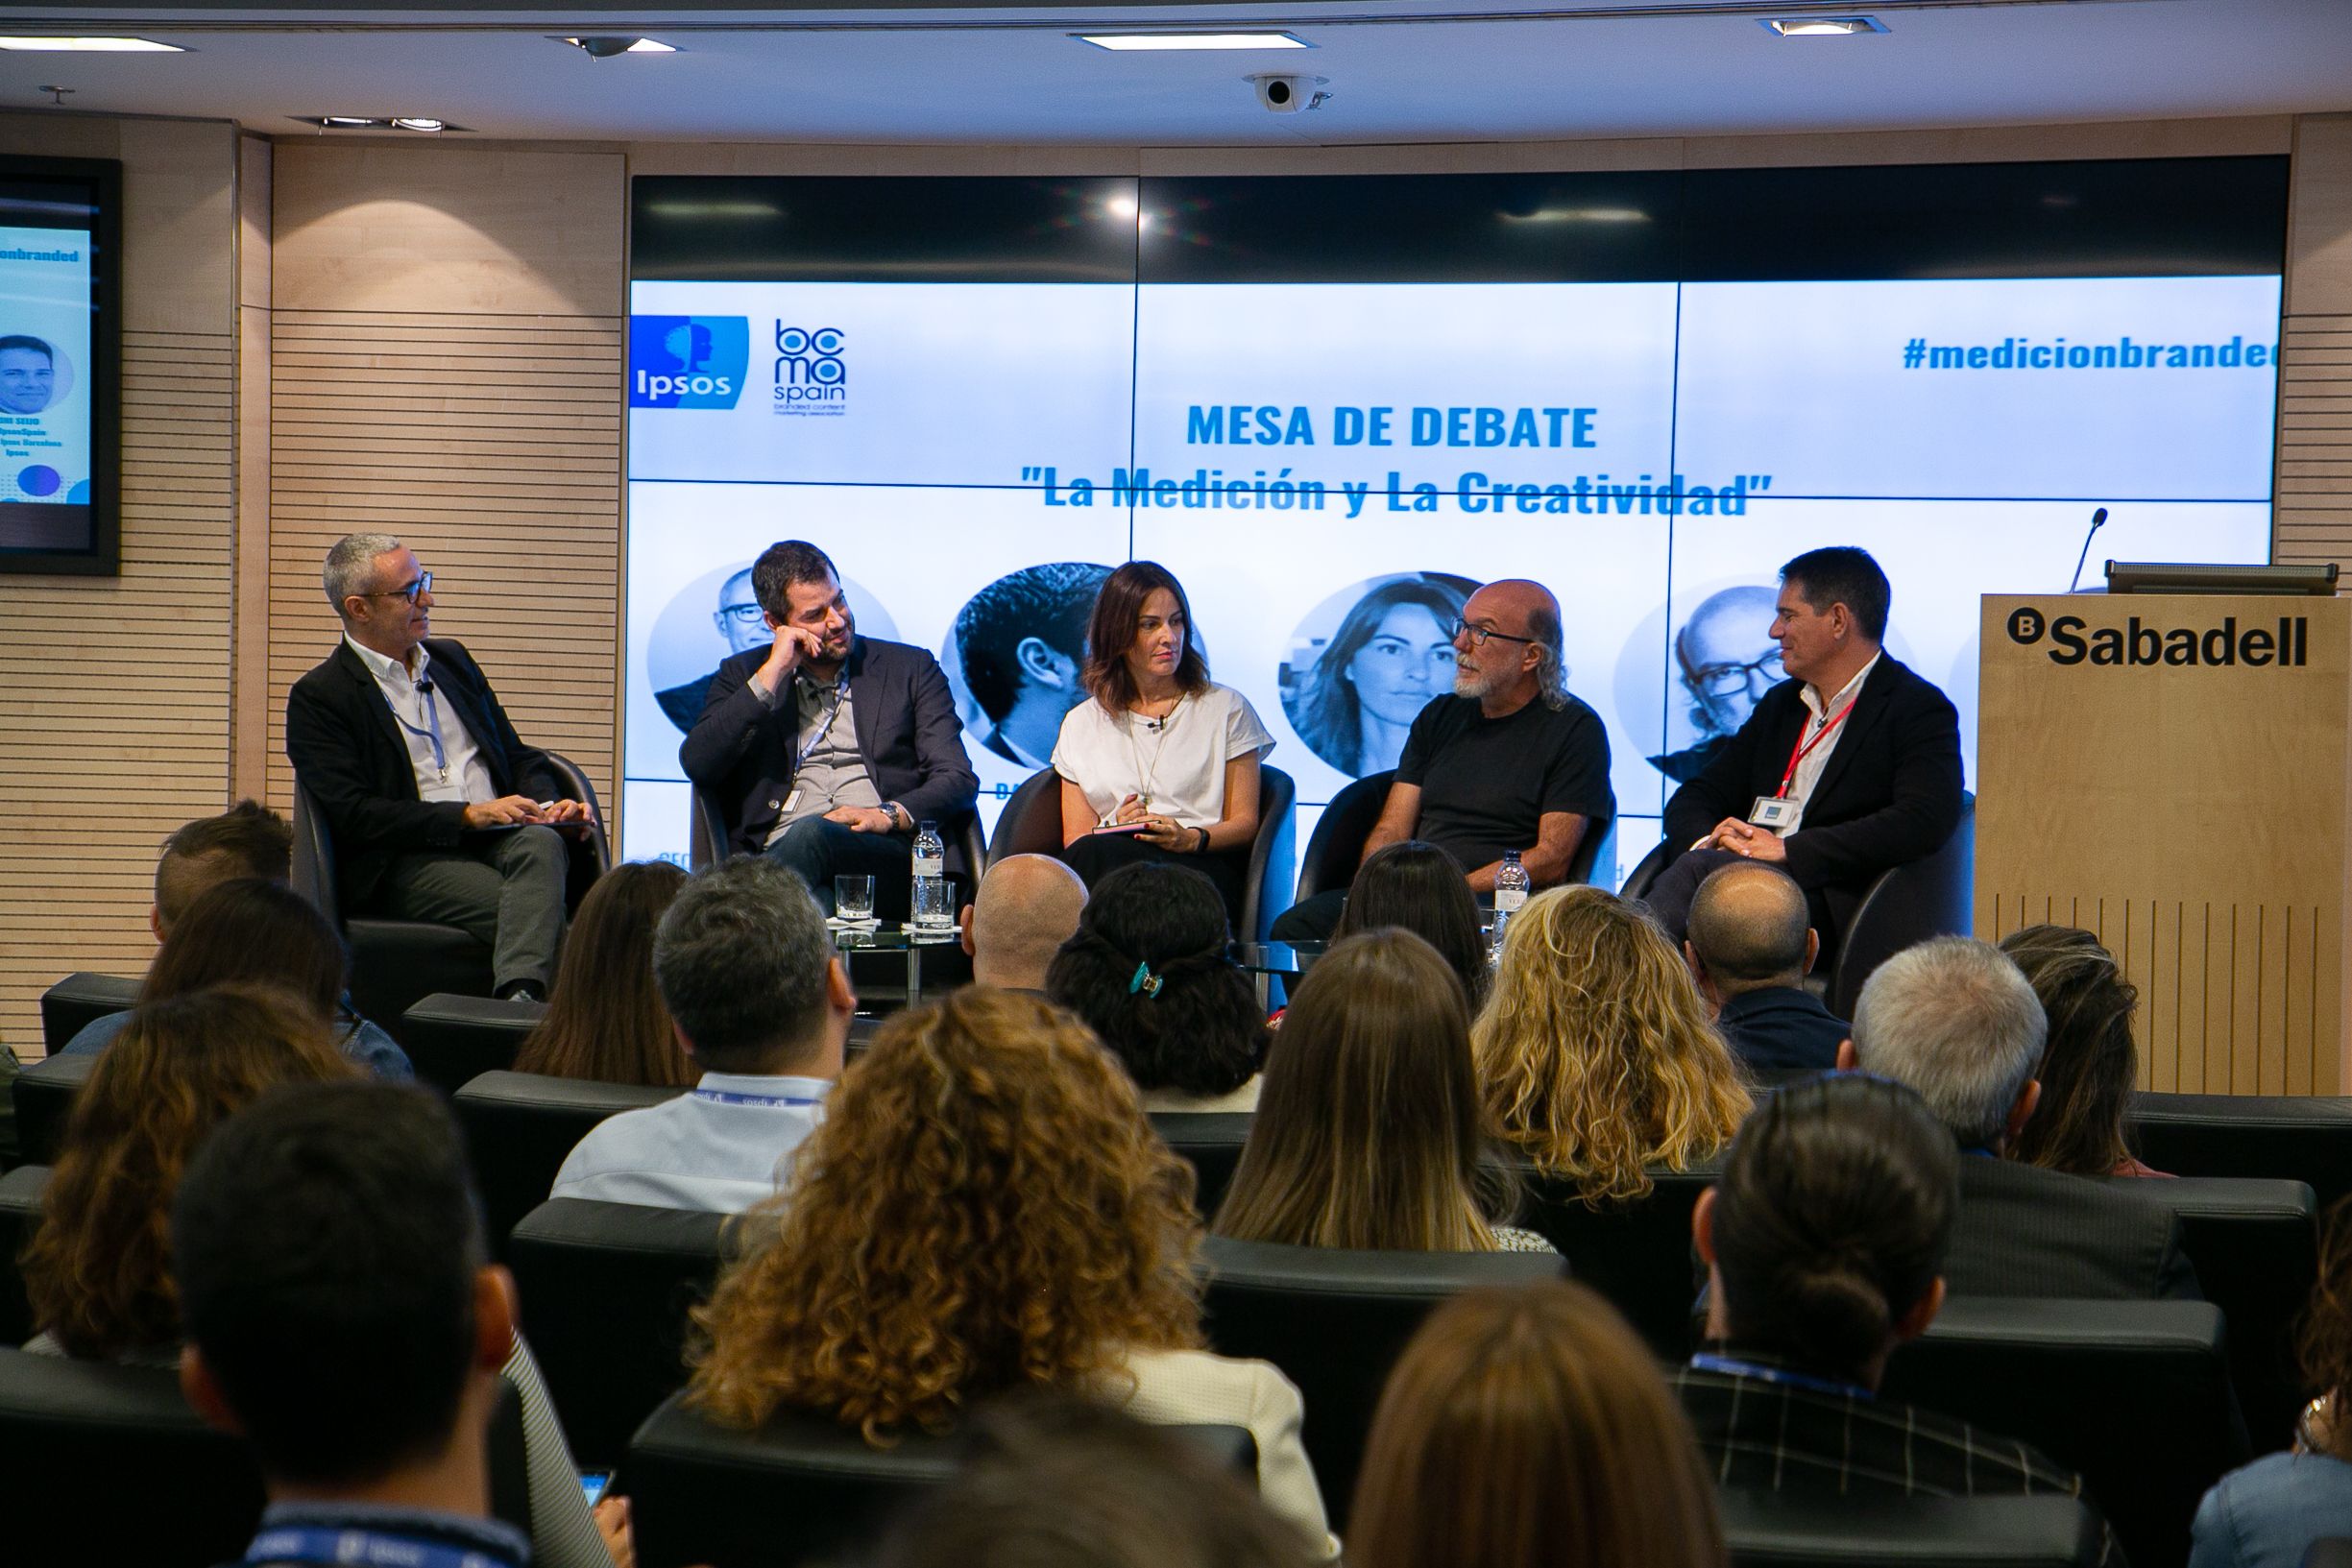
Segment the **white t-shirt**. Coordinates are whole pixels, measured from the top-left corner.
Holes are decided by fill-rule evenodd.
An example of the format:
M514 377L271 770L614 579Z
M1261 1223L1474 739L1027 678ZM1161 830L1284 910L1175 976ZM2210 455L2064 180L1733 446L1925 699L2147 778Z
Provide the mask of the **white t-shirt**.
M1186 695L1159 728L1137 713L1113 714L1090 698L1069 711L1062 723L1051 761L1058 776L1079 786L1098 821L1107 821L1129 793L1149 796L1149 810L1188 827L1211 827L1224 816L1224 766L1230 760L1271 750L1274 740L1245 697L1231 688L1212 684L1197 694Z

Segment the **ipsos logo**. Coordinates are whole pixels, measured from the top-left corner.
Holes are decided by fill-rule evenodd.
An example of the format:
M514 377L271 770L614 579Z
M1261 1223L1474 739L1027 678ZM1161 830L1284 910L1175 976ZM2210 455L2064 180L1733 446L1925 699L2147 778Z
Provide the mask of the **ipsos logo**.
M779 322L775 325L774 398L779 405L803 402L837 403L846 399L845 332L835 326L807 328Z
M749 359L749 326L748 318L637 315L630 317L630 406L688 410L733 409L744 384Z

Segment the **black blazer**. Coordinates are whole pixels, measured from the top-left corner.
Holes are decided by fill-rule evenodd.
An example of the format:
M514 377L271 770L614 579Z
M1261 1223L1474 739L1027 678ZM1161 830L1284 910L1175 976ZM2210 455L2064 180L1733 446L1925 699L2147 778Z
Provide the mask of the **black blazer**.
M1851 1024L1832 1015L1817 998L1801 987L1773 986L1738 993L1725 1000L1716 1023L1736 1056L1752 1071L1830 1071L1835 1068L1839 1045L1851 1035Z
M1940 850L1958 823L1964 794L1956 712L1941 690L1891 657L1883 655L1864 684L1786 848L1786 869L1807 892L1825 949L1832 948L1878 875ZM1774 794L1809 713L1800 696L1803 684L1792 677L1767 691L1745 723L1697 777L1678 789L1665 807L1664 831L1667 843L1685 848L1727 817L1746 820L1758 796Z
M960 724L945 676L932 655L916 646L859 637L845 665L858 751L883 801L898 801L915 820L932 819L948 829L973 808L979 784L962 743ZM796 761L796 705L786 699L771 708L748 683L768 656L765 649L754 649L726 659L712 679L701 715L680 747L681 764L691 781L715 800L731 826L730 844L737 851L758 853L781 815ZM950 866L971 875L977 868L961 866L957 833L945 832Z
M2194 1267L2181 1248L2179 1220L2168 1207L2128 1188L2010 1161L1964 1153L1960 1159L1961 1203L1943 1272L1952 1292L1980 1295L2110 1299L2202 1299Z
M416 786L414 768L400 727L365 663L347 641L294 684L287 702L285 748L298 779L325 817L332 839L340 896L349 907L360 906L372 896L394 856L403 853L459 846L464 802L423 802ZM521 741L476 662L455 639L426 639L434 692L473 736L498 795L522 794L538 801L561 796L565 787L542 752Z

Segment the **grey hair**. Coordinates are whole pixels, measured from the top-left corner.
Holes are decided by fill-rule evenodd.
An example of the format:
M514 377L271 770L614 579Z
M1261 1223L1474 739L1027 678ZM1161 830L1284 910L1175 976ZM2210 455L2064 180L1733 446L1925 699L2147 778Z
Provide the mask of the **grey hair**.
M1564 626L1557 610L1548 605L1539 605L1528 616L1528 628L1539 654L1537 676L1540 700L1549 710L1560 711L1565 707L1568 697L1565 682L1567 673L1562 655Z
M377 557L401 548L401 541L394 536L378 533L356 533L344 536L328 550L323 573L324 589L331 604L340 615L345 598L366 592Z
M821 911L796 874L764 857L738 856L694 876L674 899L656 930L652 958L654 977L665 1004L704 1067L721 1072L751 1066L775 1047L813 1042L823 1019L834 950Z
M1858 998L1851 1031L1858 1065L1865 1071L1905 1083L1918 1092L1964 1147L1988 1147L2002 1135L2019 1096L2037 1071L2047 1042L2048 1021L2036 994L2019 967L1996 947L1965 937L1939 937L1900 953L1876 969Z

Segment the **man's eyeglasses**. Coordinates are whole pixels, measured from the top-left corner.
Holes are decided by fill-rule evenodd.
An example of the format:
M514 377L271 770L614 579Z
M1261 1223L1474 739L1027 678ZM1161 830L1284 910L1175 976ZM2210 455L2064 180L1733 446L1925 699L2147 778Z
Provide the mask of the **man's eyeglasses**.
M1458 617L1451 627L1451 635L1456 640L1467 636L1473 647L1482 647L1491 639L1499 639L1523 644L1533 644L1538 640L1533 638L1505 634L1488 627L1472 625Z
M1777 646L1754 661L1743 663L1712 663L1702 666L1691 674L1694 686L1707 695L1725 696L1753 690L1759 676L1766 686L1777 684L1784 678L1782 651Z
M755 602L748 604L734 604L721 607L719 614L739 625L749 626L761 623L764 618L764 611L761 605Z
M424 571L416 578L401 587L386 591L378 591L366 596L373 597L400 597L414 605L418 600L420 595L431 591L434 575L429 571Z

